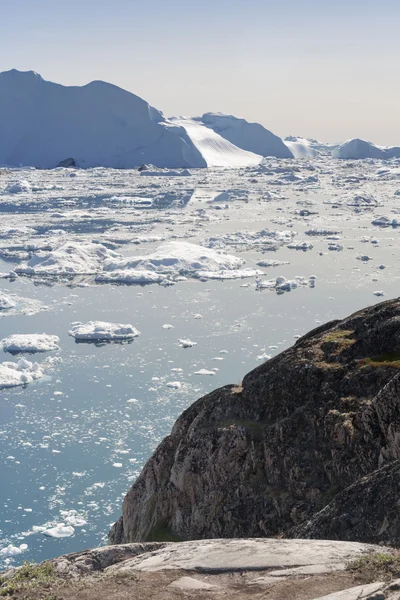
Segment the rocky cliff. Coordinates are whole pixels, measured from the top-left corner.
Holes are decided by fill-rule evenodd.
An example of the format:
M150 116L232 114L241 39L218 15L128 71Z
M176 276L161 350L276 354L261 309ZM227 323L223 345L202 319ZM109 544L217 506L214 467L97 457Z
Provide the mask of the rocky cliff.
M226 386L200 399L181 415L169 436L161 443L126 496L123 505L123 515L110 532L110 543L228 537L269 537L284 533L300 535L298 528L310 521L317 523L318 514L331 508L334 515L340 513L341 499L335 504L334 497L348 488L345 498L353 513L368 492L368 476L381 469L396 482L395 472L385 466L400 458L400 298L368 308L343 320L329 323L307 334L292 347L246 375L241 386ZM369 532L361 526L352 528L344 539L376 541L387 540L389 529L392 543L400 543L398 510L387 510L383 507ZM325 520L324 535L335 538L334 525ZM311 537L318 537L318 525L307 530ZM376 499L369 504L371 510L380 501ZM367 509L362 518L370 518Z

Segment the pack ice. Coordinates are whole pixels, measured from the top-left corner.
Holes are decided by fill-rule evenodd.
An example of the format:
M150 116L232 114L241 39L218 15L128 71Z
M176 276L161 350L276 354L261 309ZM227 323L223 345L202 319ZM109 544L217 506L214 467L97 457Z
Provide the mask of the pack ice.
M86 323L76 322L71 324L71 329L68 334L79 341L98 341L129 340L139 336L140 332L136 328L129 324L118 324L100 321L90 321Z

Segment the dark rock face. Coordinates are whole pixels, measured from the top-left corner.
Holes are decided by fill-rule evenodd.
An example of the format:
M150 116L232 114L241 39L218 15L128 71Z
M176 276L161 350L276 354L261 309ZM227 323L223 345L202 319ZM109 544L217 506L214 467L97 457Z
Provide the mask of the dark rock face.
M371 473L400 458L400 299L367 308L343 320L329 323L307 334L291 348L247 374L241 386L226 386L200 399L181 415L170 434L159 446L126 496L123 506L123 516L110 532L110 543L229 537L269 537L286 532L308 521L329 503L337 494ZM354 535L338 539L375 541L382 538L364 535L360 529L354 529Z
M68 158L58 163L57 167L72 168L78 167L74 158Z
M306 538L348 541L355 540L374 541L396 546L400 545L400 461L394 461L364 477L337 495L331 503L318 513L308 522L289 531L288 537L306 539Z

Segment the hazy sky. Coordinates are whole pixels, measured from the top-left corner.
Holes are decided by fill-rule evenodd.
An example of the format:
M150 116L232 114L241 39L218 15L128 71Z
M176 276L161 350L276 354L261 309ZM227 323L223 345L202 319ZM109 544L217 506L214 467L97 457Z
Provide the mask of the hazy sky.
M280 136L302 135L328 141L338 141L358 136L381 144L400 144L399 100L400 96L400 0L169 0L0 0L0 70L16 69L37 71L46 79L67 85L81 85L95 79L109 81L133 92L163 111L165 115L198 115L208 111L228 112L261 123Z

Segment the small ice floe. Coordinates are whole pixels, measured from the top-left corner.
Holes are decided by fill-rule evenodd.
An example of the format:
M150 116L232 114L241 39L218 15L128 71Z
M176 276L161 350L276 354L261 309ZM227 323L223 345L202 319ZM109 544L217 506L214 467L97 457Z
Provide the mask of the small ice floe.
M310 242L304 241L294 241L287 245L287 248L292 249L305 251L310 250L314 247L313 246Z
M256 290L267 289L273 289L280 293L287 292L300 286L304 287L307 286L311 287L315 287L316 276L311 276L307 279L306 277L300 276L296 276L294 280L287 280L284 276L280 276L274 279L263 281L259 279L256 280Z
M129 324L118 324L100 321L90 321L86 323L78 322L72 323L69 335L75 338L76 341L119 341L130 340L140 335L140 333L136 328Z
M42 532L44 536L55 538L61 538L70 537L74 535L75 531L74 527L70 525L65 525L64 523L60 523L51 528L46 529Z
M376 290L378 291L373 292L375 296L381 297L379 296L383 296L386 294L382 291L380 290Z
M233 269L231 270L207 271L196 271L196 277L202 280L225 280L240 279L259 276L265 274L261 271L256 269Z
M6 362L0 363L0 389L26 385L43 377L44 373L38 363L33 363L22 358L17 363L11 362Z
M182 383L178 381L171 381L166 384L167 387L173 389L180 389L182 387Z
M273 260L262 260L258 262L257 261L257 266L260 266L265 268L272 267L276 267L291 264L287 261Z
M14 183L5 188L4 192L11 194L28 193L32 192L32 188L30 184L27 180L21 180L19 181Z
M209 376L213 376L216 374L215 371L213 371L205 369L200 369L200 370L195 372L196 375Z
M306 234L304 235L315 236L325 236L336 235L341 234L341 231L339 230L323 228L317 228L313 229L310 229L304 232Z
M166 276L152 271L139 269L123 269L109 272L105 271L97 275L95 281L98 283L114 283L130 285L142 285L159 283L157 284L164 284L167 280Z
M77 527L82 527L88 524L85 518L75 510L61 510L60 513L63 520L68 526Z
M367 255L361 255L356 257L357 259L363 262L367 262L371 260L373 258Z
M381 227L395 227L400 226L400 220L398 219L383 215L384 216L379 216L375 218L375 219L371 221L372 224Z
M164 324L162 327L163 329L168 330L172 329L175 327L171 324Z
M26 551L28 549L28 545L26 544L22 544L19 546L15 546L11 544L9 544L9 545L1 549L0 550L0 557L5 558L6 558L19 555Z
M36 313L40 311L42 307L42 303L40 301L26 298L20 297L14 294L8 294L0 292L0 316L8 316L18 314L24 314L31 315Z
M166 169L164 170L143 170L140 172L140 176L145 177L187 177L193 175L188 169L176 170L172 170Z
M178 341L178 345L183 348L188 348L193 347L197 345L197 342L194 342L189 339L179 339Z
M341 251L343 250L343 246L341 244L335 243L329 243L328 246L328 250L333 251Z
M261 355L257 356L257 360L264 361L266 361L270 359L271 357L272 356L266 353L262 353Z
M7 311L11 309L15 308L16 304L16 300L15 300L11 297L3 293L0 293L0 311Z
M39 352L54 351L59 349L59 337L54 335L40 334L13 334L1 340L0 345L4 351L14 354L19 353L34 353Z

